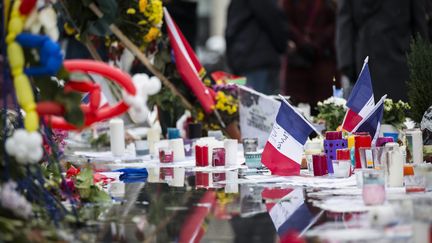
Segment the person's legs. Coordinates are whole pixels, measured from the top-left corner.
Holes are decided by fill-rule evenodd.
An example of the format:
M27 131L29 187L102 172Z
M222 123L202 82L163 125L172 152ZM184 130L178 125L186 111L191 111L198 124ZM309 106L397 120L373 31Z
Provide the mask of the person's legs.
M252 71L243 73L247 80L247 81L246 85L254 89L259 92L269 95L275 95L279 93L279 70L277 69L260 69Z

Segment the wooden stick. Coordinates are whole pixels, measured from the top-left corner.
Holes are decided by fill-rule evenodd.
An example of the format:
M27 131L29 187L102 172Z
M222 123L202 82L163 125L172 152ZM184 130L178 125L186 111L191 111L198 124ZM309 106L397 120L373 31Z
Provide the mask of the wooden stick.
M165 86L169 88L172 93L180 98L181 101L184 105L186 109L190 110L194 109L192 105L176 88L164 75L151 64L149 60L134 43L132 43L128 37L124 35L122 31L114 24L110 24L109 27L110 29L116 36L125 46L130 51L133 53L149 71L160 79ZM88 6L98 18L103 18L103 12L93 3Z

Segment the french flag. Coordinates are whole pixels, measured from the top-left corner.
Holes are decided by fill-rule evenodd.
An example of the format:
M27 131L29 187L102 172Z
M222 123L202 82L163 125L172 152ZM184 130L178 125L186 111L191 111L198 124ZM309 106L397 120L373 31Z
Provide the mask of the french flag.
M281 96L282 100L272 131L264 148L261 161L274 175L288 176L293 175L299 175L302 156L303 151L303 147L306 142L309 135L316 129L302 116Z
M387 95L384 95L375 106L369 114L369 115L364 118L353 130L353 132L368 132L372 138L372 144L376 144L375 143L379 135L379 132L384 110L384 101Z
M364 64L357 81L353 88L347 103L348 110L347 110L342 126L343 129L349 132L353 132L353 129L371 112L375 105L371 78L369 69L368 64L368 57L365 58Z
M266 200L266 207L278 234L282 242L292 242L310 226L315 223L314 216L306 204L302 188L288 189L265 189L262 193L263 200ZM271 199L270 202L277 200L277 203L267 203L267 199ZM273 196L281 193L284 193L276 198Z

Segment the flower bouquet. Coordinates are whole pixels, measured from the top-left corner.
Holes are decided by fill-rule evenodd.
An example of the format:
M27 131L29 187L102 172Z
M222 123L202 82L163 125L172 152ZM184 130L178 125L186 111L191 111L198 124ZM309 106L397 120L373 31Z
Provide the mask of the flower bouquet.
M335 131L342 123L347 109L346 104L346 100L342 98L335 97L331 97L321 102L322 101L318 102L317 106L318 114L316 118L318 123L324 121L326 130L331 131Z

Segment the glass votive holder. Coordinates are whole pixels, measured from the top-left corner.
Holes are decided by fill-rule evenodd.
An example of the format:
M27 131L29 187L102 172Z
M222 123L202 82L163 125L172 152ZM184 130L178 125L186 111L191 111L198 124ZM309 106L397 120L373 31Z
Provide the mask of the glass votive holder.
M316 154L312 155L313 165L313 170L314 176L322 176L327 174L328 172L327 162L327 158L326 154L322 153L318 154Z
M258 138L245 138L242 140L244 153L255 152L257 152L258 146Z
M428 163L423 163L419 164L415 164L414 167L414 175L423 176L425 179L425 187L427 191L431 191L432 189L432 164Z
M333 176L337 178L347 178L350 176L351 172L351 160L334 160L332 161L333 167L333 172L334 170Z
M384 170L375 170L362 170L363 182L363 188L362 192L363 200L365 205L380 205L384 203L385 199L385 187Z
M223 148L214 148L212 152L212 166L225 166L225 149Z
M169 127L168 129L167 127L167 138L170 139L174 139L181 138L180 130L176 128Z
M138 140L140 141L135 141L135 148L136 154L137 156L141 156L148 155L149 153L149 149L148 142L145 140Z
M387 158L386 156L386 152L391 150L391 148L387 147L361 147L363 148L359 148L359 152L360 158L361 168L366 169L382 169L385 167L385 163Z
M172 163L174 160L174 153L172 149L164 147L159 149L159 159L161 163Z
M424 176L420 175L411 175L409 176L404 176L404 182L406 193L425 192L426 188L425 189L426 183L426 179Z

